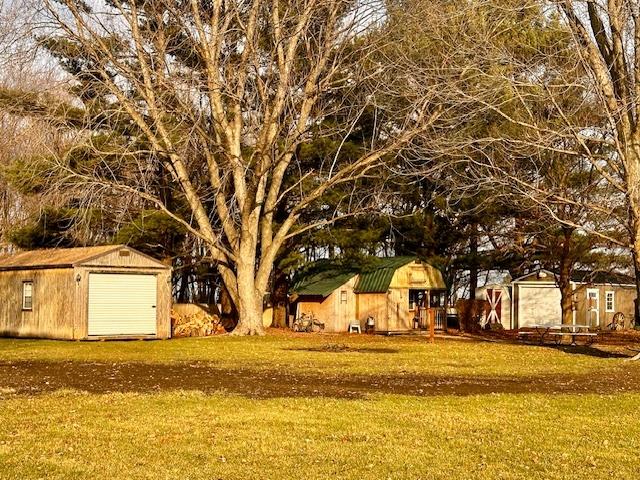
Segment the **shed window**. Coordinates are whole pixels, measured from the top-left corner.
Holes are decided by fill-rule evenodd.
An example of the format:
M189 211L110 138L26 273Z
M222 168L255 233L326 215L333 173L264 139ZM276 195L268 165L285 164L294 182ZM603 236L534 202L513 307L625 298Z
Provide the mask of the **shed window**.
M340 293L340 303L345 304L347 303L347 292L346 290L342 290Z
M614 312L615 310L615 292L613 291L607 291L606 294L606 305L605 303L606 308L606 312Z
M22 297L22 306L23 310L32 310L33 304L33 283L34 282L30 281L23 282Z
M426 307L426 294L424 290L416 290L410 289L408 297L409 301L409 310L414 310L421 307Z
M430 305L430 307L435 308L441 308L445 307L446 301L446 292L442 291L434 291L436 292L431 292Z

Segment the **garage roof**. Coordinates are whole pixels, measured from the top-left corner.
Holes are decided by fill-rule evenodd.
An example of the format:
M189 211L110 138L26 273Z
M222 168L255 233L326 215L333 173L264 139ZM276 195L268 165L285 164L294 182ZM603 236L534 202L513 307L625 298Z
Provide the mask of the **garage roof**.
M571 281L576 283L598 285L635 285L635 278L626 274L614 271L592 270L574 270L571 276ZM556 273L545 269L540 269L515 279L512 283L528 282L535 281L541 283L556 283ZM539 275L544 272L544 275Z
M70 248L44 249L27 251L7 256L0 258L0 271L13 270L23 270L57 268L70 268L82 265L105 255L121 250L126 250L150 260L159 267L168 268L167 266L155 259L124 245L106 245L101 246Z

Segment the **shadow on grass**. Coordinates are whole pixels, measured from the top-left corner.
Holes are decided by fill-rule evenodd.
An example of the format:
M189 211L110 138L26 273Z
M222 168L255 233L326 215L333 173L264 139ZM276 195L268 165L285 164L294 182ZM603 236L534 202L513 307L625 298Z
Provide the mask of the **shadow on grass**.
M597 358L608 359L628 359L631 355L618 351L604 350L595 345L586 345L582 344L574 345L558 345L554 343L525 342L517 341L513 341L512 344L524 346L533 346L542 347L563 352L568 354L588 356Z
M479 376L427 375L401 372L385 375L330 374L319 372L293 372L283 368L271 370L225 369L202 363L166 364L17 361L13 362L0 362L0 399L18 395L29 396L65 389L71 389L97 394L116 392L154 393L184 390L195 390L208 394L223 392L257 399L299 397L364 398L370 394L396 394L428 397L445 395L460 396L492 394L522 394L526 393L555 394L613 394L619 392L640 392L640 368L613 368L609 371L575 375L513 376Z
M619 352L603 350L592 346L582 345L570 346L572 345L549 345L549 347L563 352L569 354L589 356L593 357L606 359L611 358L629 358L629 355Z

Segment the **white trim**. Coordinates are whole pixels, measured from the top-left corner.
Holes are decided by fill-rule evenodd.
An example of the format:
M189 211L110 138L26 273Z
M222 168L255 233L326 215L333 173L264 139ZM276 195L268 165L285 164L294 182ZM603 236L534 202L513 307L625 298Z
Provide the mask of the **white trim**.
M572 305L572 321L573 325L576 325L576 315L577 311L576 304L577 297L576 296L576 283L572 281L571 280L570 284L572 291L571 299Z
M521 283L525 283L526 282L521 280L523 279L534 275L537 275L542 272L543 272L549 276L551 281L555 282L555 274L552 272L548 270L544 269L540 269L521 276L515 279L513 279L511 283L515 283L516 282ZM546 281L544 280L539 280L537 281L533 280L530 282L537 283L543 283ZM542 277L545 278L547 277Z
M22 281L22 310L30 311L33 310L33 280ZM30 300L30 305L27 305L26 299L29 298ZM29 288L29 293L27 296L27 285Z
M605 312L610 313L616 312L615 311L615 291L611 290L607 290L606 292L605 290ZM610 310L608 307L608 297L610 293L612 297L611 302L612 306Z

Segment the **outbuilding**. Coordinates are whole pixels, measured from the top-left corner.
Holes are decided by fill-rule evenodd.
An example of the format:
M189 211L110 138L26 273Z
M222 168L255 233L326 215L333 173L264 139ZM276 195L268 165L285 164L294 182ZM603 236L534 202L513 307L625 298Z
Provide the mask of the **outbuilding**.
M585 271L574 271L571 280L572 294L572 323L576 324L589 325L595 328L610 329L615 315L624 319L623 327L630 328L635 324L634 311L634 303L636 296L635 279L619 272ZM542 269L517 278L511 283L512 297L512 317L511 322L514 329L542 323L562 323L561 292L557 284L556 273Z
M511 310L511 304L512 288L510 284L506 282L500 283L493 283L477 288L475 298L479 300L486 300L484 315L486 324L501 324L503 328L508 330L513 328Z
M313 274L303 276L293 288L293 298L296 303L296 316L312 314L324 325L327 332L346 332L353 323L359 324L363 332L367 329L366 323L369 318L373 321L375 332L382 333L407 332L428 329L429 318L433 319L436 329L446 330L446 287L441 272L430 264L412 257L373 258L365 265L347 268L327 262L322 263L322 268L313 270Z
M91 247L26 251L0 259L0 336L85 340L112 338L168 338L171 334L170 316L171 302L171 267L123 244Z

